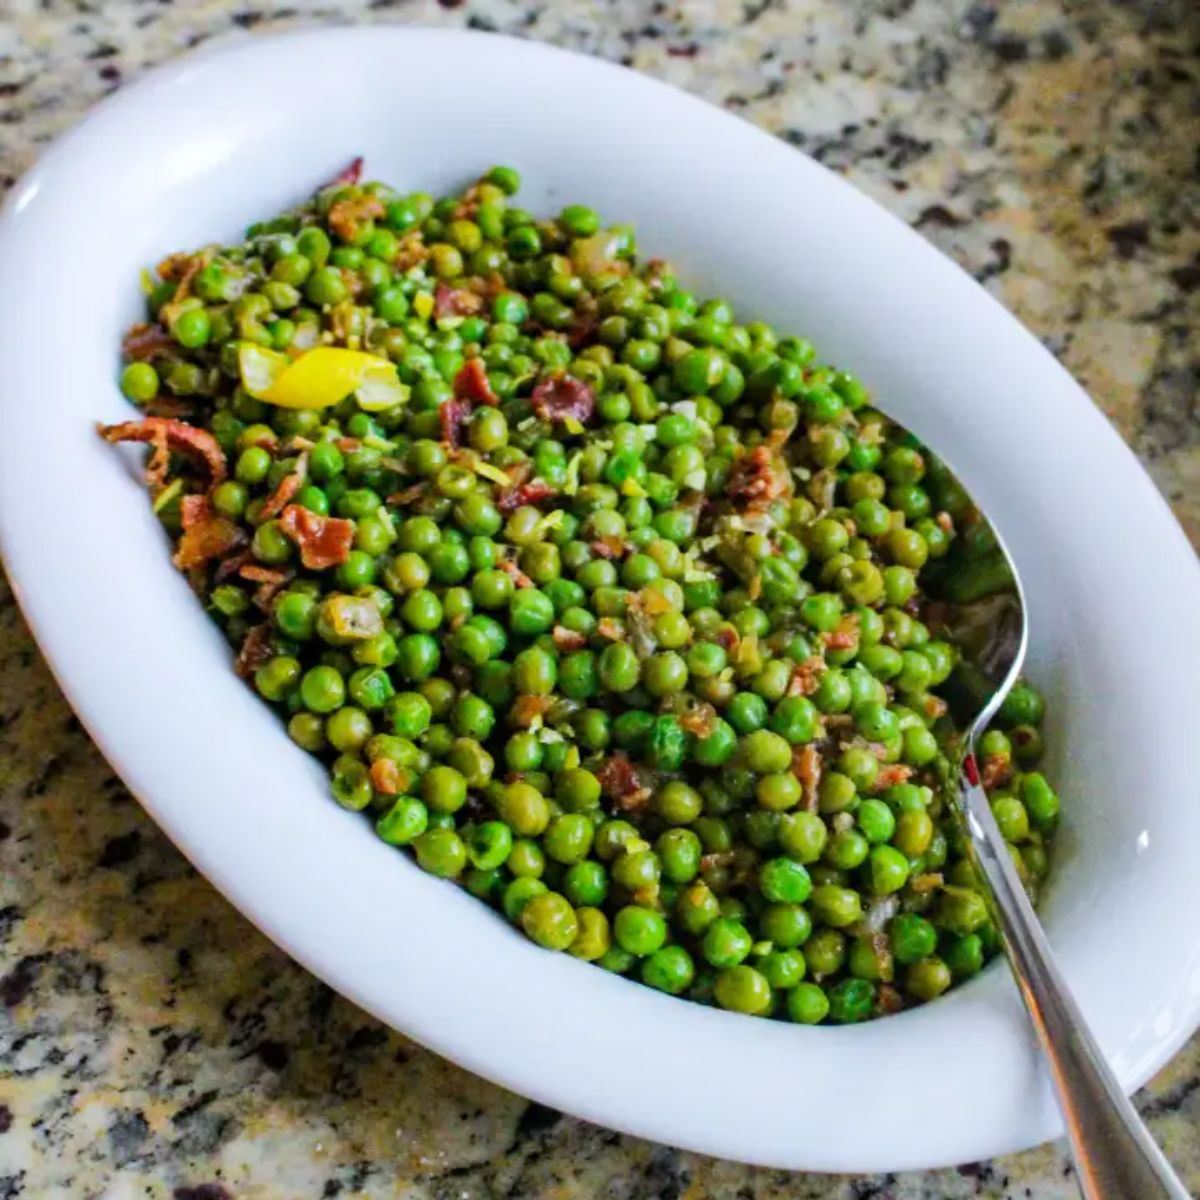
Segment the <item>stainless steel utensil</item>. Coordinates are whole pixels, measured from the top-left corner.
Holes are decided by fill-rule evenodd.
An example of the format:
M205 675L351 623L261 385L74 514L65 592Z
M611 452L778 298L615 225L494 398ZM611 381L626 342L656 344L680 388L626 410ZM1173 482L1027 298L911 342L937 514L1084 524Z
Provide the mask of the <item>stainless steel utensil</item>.
M990 546L975 573L985 579L946 597L946 636L960 647L967 677L956 702L956 726L964 731L947 786L956 797L971 856L1023 1000L1040 1042L1063 1115L1082 1194L1089 1200L1189 1200L1189 1196L1110 1070L1053 958L1049 943L1018 875L979 778L974 747L1016 682L1026 654L1028 630L1024 595L1016 566L994 526L986 525ZM963 497L969 495L943 463L934 461L933 469Z

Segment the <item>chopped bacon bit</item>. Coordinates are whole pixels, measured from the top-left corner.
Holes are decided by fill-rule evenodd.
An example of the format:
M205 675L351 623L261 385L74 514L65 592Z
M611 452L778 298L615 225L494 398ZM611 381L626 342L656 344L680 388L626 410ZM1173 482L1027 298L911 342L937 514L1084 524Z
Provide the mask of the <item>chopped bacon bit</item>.
M497 505L502 513L509 513L524 505L535 505L558 494L545 480L535 479L515 486L503 489L498 496Z
M141 323L133 326L126 335L122 344L123 353L127 359L138 361L150 361L174 349L176 344L168 331L160 324L151 324Z
M612 560L622 557L628 550L628 544L622 539L614 535L610 535L603 538L592 541L591 546L592 551L601 558Z
M211 514L211 505L207 496L203 494L189 494L180 499L180 519L182 529L186 531L200 525Z
M308 569L319 570L346 562L353 542L355 526L352 520L322 516L300 505L288 504L279 517L279 528L299 547L302 564Z
M406 508L420 498L428 488L428 481L420 481L401 491L391 494L387 498L387 503Z
M729 624L721 626L716 632L715 641L728 653L732 653L738 646L740 640L735 628Z
M644 279L648 287L655 292L662 289L664 282L664 278L669 272L669 263L661 258L652 258L646 262L644 273Z
M265 612L269 612L276 597L280 591L294 576L294 571L267 567L246 562L239 570L240 577L259 584L253 597L255 605Z
M830 650L840 650L853 648L857 644L858 638L856 629L842 627L833 631L822 634L821 639L824 645Z
M408 783L407 775L394 760L380 757L372 763L370 769L370 775L372 786L376 792L385 795L398 795Z
M534 719L542 716L547 712L554 702L552 697L547 696L521 695L510 708L509 719L513 724L526 729L533 723Z
M499 404L499 398L492 389L482 359L478 358L469 358L455 376L453 384L454 397L459 401L468 403L468 413L471 406L480 405L495 406Z
M936 525L945 532L949 534L953 534L955 530L953 519L949 513L943 510L935 514L934 520Z
M822 771L821 756L813 745L806 745L793 750L792 772L802 784L802 807L809 812L816 811L818 806L818 795Z
M599 325L599 317L594 304L577 308L574 319L566 332L568 345L573 349L577 349L587 344L592 338Z
M351 452L356 451L362 447L361 439L347 436L338 438L336 442L338 449L344 452Z
M904 1009L905 1003L901 993L892 985L884 983L878 986L876 994L876 1010L879 1015L891 1015Z
M292 500L302 487L307 477L307 453L302 453L299 457L294 470L282 479L275 492L264 502L260 515L260 520L265 521L276 517Z
M474 315L481 311L484 301L481 296L465 288L451 288L443 283L437 283L434 293L434 313L437 318Z
M627 755L618 752L604 761L597 774L603 793L611 799L616 799L640 787L642 783L640 776Z
M939 872L918 874L910 879L909 886L915 894L927 894L944 885L944 875Z
M462 429L472 411L470 402L460 399L444 400L439 406L438 413L443 441L452 449L457 449L462 443L461 437Z
M561 651L574 651L582 649L587 646L587 637L583 633L568 629L559 623L553 627L552 635L555 646Z
M510 559L501 559L497 564L499 568L511 577L518 588L526 588L534 586L533 580L528 577L519 567L515 561Z
M699 738L705 738L709 736L715 727L717 719L715 709L707 703L701 703L690 709L679 717L679 725L687 732Z
M307 455L302 453L297 462L296 469L283 478L276 490L264 503L260 513L260 519L264 521L273 518L279 514L294 497L303 485L307 476Z
M626 811L638 811L647 805L653 792L645 783L640 774L625 754L617 753L605 761L596 773L604 794L610 798L616 808Z
M263 622L249 630L235 660L234 668L236 673L244 679L250 678L257 669L272 657L272 651L270 643L272 628L269 622Z
M997 754L988 756L982 760L981 783L985 790L989 791L1008 782L1012 776L1012 764L1010 758L1007 754Z
M534 387L531 396L532 405L539 418L549 421L564 421L570 417L584 424L592 415L595 404L593 391L588 385L569 375L564 374L543 379Z
M357 184L361 177L364 161L363 156L357 156L340 172L320 187L318 191L337 186L345 186Z
M931 720L936 720L945 714L949 708L947 702L943 699L930 693L925 696L922 703L925 713Z
M794 666L792 675L788 685L787 694L791 696L810 696L817 690L821 673L828 669L822 657L814 656Z
M238 552L224 557L217 567L214 578L216 583L220 583L234 575L239 573L242 567L253 560L252 550L248 546Z
M181 570L190 570L204 565L212 559L222 558L244 542L245 534L231 519L214 512L204 496L187 496L181 506L184 530L177 544L173 562Z
M182 399L166 394L161 393L153 399L144 404L139 406L146 415L183 420L193 417L195 410L192 405Z
M397 251L392 263L396 270L403 272L423 263L429 257L429 249L424 245L423 234L420 230L414 230L400 239Z
M624 640L625 634L623 623L615 618L611 617L605 617L600 619L597 625L597 634L607 640L616 641Z
M156 272L163 281L178 281L187 276L193 261L198 256L190 252L177 252L169 255L159 262L156 268Z
M726 488L727 495L736 500L744 500L751 506L761 506L791 491L790 479L786 472L776 468L771 447L763 443L735 461Z
M335 202L330 208L327 218L328 226L345 241L350 242L356 238L363 223L383 216L386 210L381 200L375 195L366 194L347 198Z
M170 450L202 460L208 469L211 484L215 485L225 479L227 472L225 455L216 439L205 430L175 419L160 417L146 417L139 421L130 421L108 426L100 426L101 437L113 444L126 441L149 443L157 447L164 438Z
M876 775L875 786L879 789L884 789L901 784L906 783L913 773L913 767L900 763L895 763L882 766Z
M293 572L284 569L269 567L252 562L246 562L239 567L238 572L240 577L250 582L281 585L289 581L293 576Z

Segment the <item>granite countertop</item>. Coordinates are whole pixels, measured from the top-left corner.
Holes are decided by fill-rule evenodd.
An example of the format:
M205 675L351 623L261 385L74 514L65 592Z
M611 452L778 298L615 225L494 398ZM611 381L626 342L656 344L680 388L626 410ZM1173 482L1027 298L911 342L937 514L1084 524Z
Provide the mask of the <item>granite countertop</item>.
M198 43L318 22L400 21L499 29L624 61L743 114L852 179L965 265L1060 356L1142 458L1195 543L1200 541L1200 421L1197 416L1200 201L1194 131L1200 106L1200 12L1191 1L1000 0L686 0L682 3L567 0L353 0L267 4L221 0L8 0L0 6L0 184L6 188L93 102L152 65ZM813 1200L1021 1197L1055 1200L1076 1195L1061 1146L942 1172L852 1180L758 1170L681 1153L577 1122L484 1083L385 1029L288 960L191 869L125 791L71 715L0 581L0 1196L274 1200L311 1197L730 1198ZM1193 1041L1138 1100L1160 1142L1200 1193L1200 1041Z

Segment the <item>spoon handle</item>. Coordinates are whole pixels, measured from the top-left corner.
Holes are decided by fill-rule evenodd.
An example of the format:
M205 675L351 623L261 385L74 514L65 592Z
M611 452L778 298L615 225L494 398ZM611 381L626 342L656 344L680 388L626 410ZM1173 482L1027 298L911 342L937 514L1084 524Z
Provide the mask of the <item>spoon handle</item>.
M991 894L989 900L1010 965L1045 1056L1064 1119L1082 1194L1088 1200L1191 1200L1187 1192L1111 1072L1053 958L1049 943L1017 874L982 787L977 781L973 756L967 756L960 781L962 811L975 863Z

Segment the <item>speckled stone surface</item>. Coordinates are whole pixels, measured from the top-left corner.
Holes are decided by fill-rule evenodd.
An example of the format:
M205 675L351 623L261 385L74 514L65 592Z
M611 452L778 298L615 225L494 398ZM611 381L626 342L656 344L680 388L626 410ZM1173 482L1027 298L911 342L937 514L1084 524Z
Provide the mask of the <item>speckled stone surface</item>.
M1065 361L1145 462L1195 543L1200 541L1200 423L1196 411L1200 357L1200 199L1195 132L1200 124L1200 10L1189 0L992 0L758 0L670 3L510 0L241 4L223 0L0 0L0 185L6 187L93 102L153 64L200 42L319 22L396 21L497 28L626 62L738 111L851 178L964 264ZM372 1021L289 961L187 866L117 781L73 719L0 583L0 1197L214 1200L386 1197L698 1200L897 1200L1022 1197L1059 1200L1076 1194L1059 1146L939 1173L851 1180L756 1170L674 1151L569 1120L481 1082ZM1200 1043L1194 1042L1140 1096L1140 1105L1194 1192L1200 1191Z

